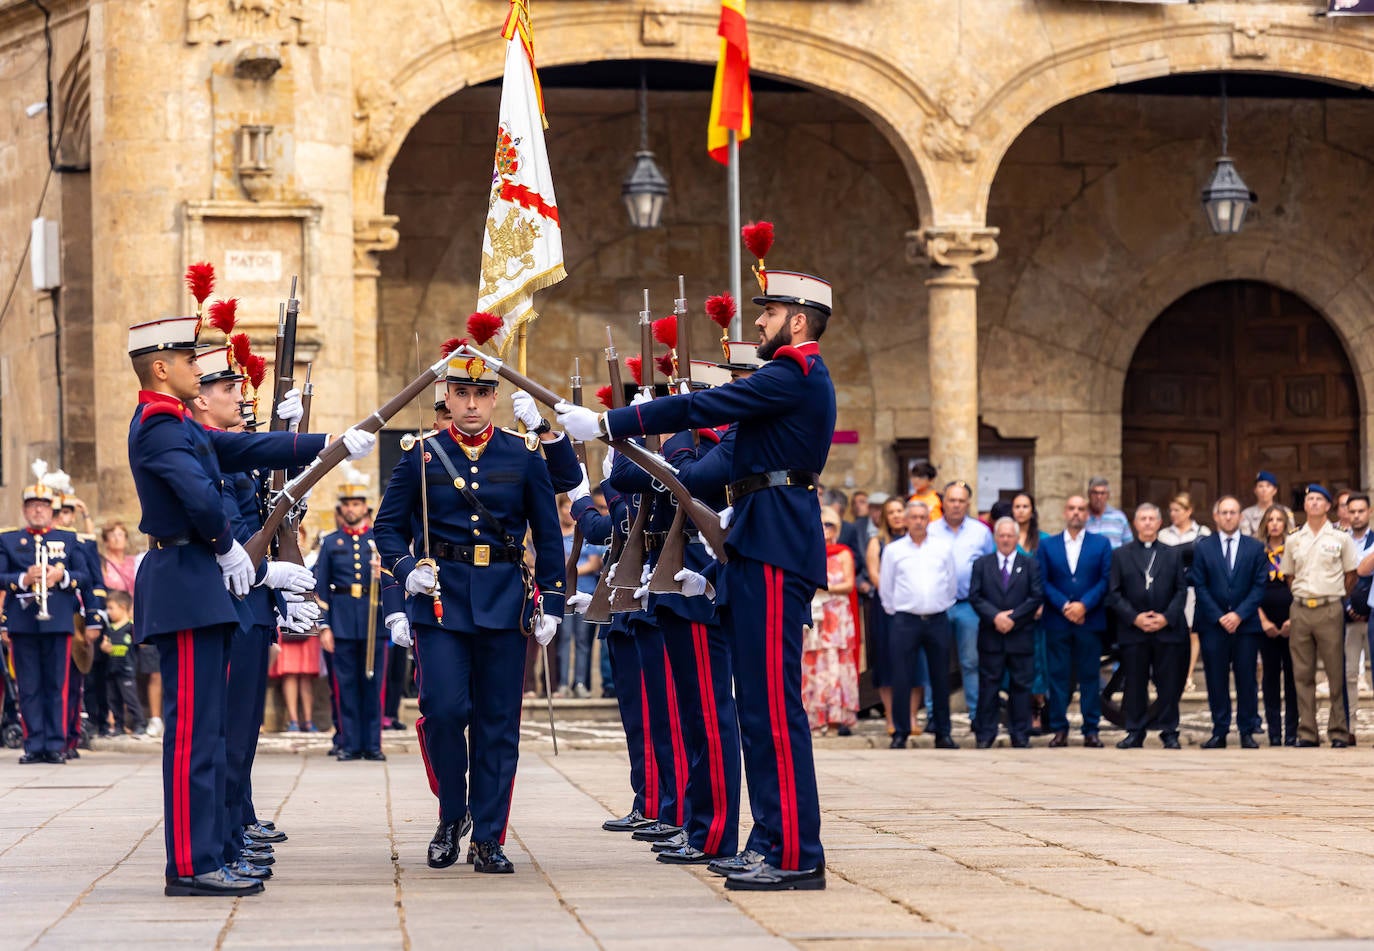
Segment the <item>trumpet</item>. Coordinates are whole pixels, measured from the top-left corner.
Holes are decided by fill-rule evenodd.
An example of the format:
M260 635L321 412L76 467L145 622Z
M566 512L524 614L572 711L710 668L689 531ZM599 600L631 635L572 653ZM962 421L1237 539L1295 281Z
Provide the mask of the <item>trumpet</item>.
M52 620L48 608L48 585L47 576L49 565L49 557L46 545L39 540L35 547L35 564L38 569L38 578L34 584L34 593L38 607L37 620L42 621Z

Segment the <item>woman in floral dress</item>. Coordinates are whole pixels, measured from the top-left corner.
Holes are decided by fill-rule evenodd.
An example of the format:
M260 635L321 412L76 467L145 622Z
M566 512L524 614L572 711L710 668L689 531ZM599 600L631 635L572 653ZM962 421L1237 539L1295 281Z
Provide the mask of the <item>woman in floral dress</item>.
M827 550L828 590L818 591L812 602L812 624L805 629L803 644L803 700L812 729L824 735L834 725L840 735L850 735L851 727L857 722L858 688L855 650L856 635L849 597L855 586L855 565L853 555L848 547L839 543L840 521L838 514L827 508L821 511Z

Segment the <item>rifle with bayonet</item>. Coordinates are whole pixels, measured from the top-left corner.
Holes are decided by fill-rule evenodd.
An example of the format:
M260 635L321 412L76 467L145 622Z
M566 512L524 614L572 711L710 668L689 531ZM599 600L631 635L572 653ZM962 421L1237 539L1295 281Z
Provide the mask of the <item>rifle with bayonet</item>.
M566 590L570 596L577 592L578 568L584 540L580 524L575 523L572 540L566 564ZM583 401L583 381L580 372L580 358L574 357L574 371L570 381L572 403L581 406ZM587 464L585 446L581 443L575 443L575 453L585 475L587 471Z
M685 553L687 541L687 515L682 505L676 505L674 517L648 585L650 592L658 594L675 594L681 592L682 583L675 576L685 568ZM676 343L675 354L680 393L691 393L692 370L690 337L684 276L679 275L678 296L675 300L674 312L676 320ZM692 434L694 447L700 443L694 428ZM714 598L714 590L712 585L707 595Z
M641 579L648 554L646 534L650 523L653 498L653 492L639 493L638 511L616 566L611 603L612 613L637 610L640 606L632 594L642 583ZM644 307L639 316L639 327L641 335L641 380L640 395L653 399L656 384L653 351L654 341L648 289L643 290ZM645 435L645 446L651 452L657 453L660 448L659 435Z
M620 557L626 536L613 530L611 543L590 602L583 615L589 623L608 623L611 618L611 588L608 578L611 569ZM608 347L605 351L610 387L612 409L624 407L624 390L618 354L614 342L611 328L606 326Z

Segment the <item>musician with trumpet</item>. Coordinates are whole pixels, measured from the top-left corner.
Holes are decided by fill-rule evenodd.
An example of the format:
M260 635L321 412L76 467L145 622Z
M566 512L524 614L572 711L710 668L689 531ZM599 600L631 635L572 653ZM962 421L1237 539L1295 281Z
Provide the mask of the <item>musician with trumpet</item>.
M81 609L77 590L88 582L76 557L79 542L75 533L53 527L53 491L42 481L47 467L40 461L33 466L37 481L22 490L25 527L0 534L0 576L8 586L4 617L10 637L19 690L19 705L27 731L20 764L65 763L66 732L65 699L74 687L70 682L72 633Z

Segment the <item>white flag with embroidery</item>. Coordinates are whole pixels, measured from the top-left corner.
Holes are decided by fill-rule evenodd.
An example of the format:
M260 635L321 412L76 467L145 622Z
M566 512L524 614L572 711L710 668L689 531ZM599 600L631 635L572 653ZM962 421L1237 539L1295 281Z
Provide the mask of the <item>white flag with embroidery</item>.
M535 74L526 0L515 0L503 34L508 39L491 194L485 229L477 309L503 317L505 328L500 350L504 354L520 325L534 319L533 294L566 278L558 212L545 142L541 91Z

